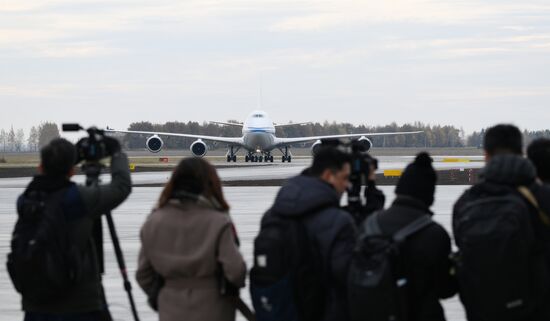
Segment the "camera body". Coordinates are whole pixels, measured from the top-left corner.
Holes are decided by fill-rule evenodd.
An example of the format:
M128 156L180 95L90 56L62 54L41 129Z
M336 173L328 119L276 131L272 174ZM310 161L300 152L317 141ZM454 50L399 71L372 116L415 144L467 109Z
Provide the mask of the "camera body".
M351 190L360 190L362 185L366 185L368 178L372 172L378 169L378 160L370 155L367 151L368 149L359 140L352 140L349 142L345 142L335 139L326 139L321 141L321 146L326 146L339 148L343 150L351 156L351 170L350 181L352 186Z
M76 145L77 151L78 159L87 161L88 162L97 162L103 158L110 156L108 152L107 148L103 140L103 132L94 128L91 132L88 129L89 137L82 138Z
M94 162L98 162L102 159L106 157L111 156L108 150L107 146L105 142L105 135L104 131L99 129L95 127L91 127L85 130L88 134L88 137L81 138L76 145L77 157L78 161ZM63 131L77 131L84 130L84 128L77 124L63 124L62 127Z
M335 147L343 150L351 156L351 161L350 186L347 191L348 204L344 209L350 213L358 224L363 221L366 216L379 209L379 200L369 200L369 188L376 189L373 180L369 182L369 178L378 168L378 160L370 155L366 146L360 140L352 140L349 142L344 142L335 139L321 140L321 146L326 146ZM376 202L377 206L371 206ZM365 187L364 192L362 187ZM368 204L370 202L373 204Z

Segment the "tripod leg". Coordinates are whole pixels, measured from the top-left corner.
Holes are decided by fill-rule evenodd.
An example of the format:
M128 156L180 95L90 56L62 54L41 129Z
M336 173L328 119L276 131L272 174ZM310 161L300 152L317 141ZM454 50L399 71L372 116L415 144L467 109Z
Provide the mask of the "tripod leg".
M116 257L122 277L123 277L124 287L128 295L133 315L135 321L139 321L139 318L135 304L131 290L132 290L131 284L128 278L127 271L124 259L119 240L117 235L112 216L109 211L105 216L106 216L110 233L114 248Z

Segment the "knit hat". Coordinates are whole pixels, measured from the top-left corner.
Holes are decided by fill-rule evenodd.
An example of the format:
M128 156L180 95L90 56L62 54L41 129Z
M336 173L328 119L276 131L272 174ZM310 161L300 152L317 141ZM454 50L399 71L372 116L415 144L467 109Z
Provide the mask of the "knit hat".
M406 195L417 199L425 203L429 207L433 204L434 200L435 186L437 179L437 175L432 165L433 160L426 151L418 154L413 162L407 166L397 184L395 191L396 195Z

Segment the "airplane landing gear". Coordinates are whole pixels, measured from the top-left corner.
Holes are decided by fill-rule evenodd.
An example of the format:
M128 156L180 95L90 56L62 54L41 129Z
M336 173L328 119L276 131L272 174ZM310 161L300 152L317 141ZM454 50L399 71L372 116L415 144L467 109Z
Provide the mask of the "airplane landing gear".
M236 156L237 151L241 148L237 148L237 150L234 150L234 146L230 146L229 150L226 157L228 163L229 162L236 162L237 160L237 154Z
M261 155L254 154L249 152L246 156L245 154L245 162L272 162L274 161L274 157L269 153L259 154Z
M292 160L292 156L289 150L288 146L285 146L284 151L281 149L282 154L283 152L282 160L283 164L285 162L289 162L289 164Z

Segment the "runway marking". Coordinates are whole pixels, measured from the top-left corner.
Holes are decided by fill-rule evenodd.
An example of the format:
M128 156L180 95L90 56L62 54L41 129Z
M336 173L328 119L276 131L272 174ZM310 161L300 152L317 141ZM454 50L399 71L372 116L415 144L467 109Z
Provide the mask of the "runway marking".
M443 157L442 162L451 163L458 163L456 162L464 163L468 163L472 160L469 159L461 158L444 158Z
M384 170L384 176L387 177L399 177L401 176L403 171L401 170L392 169L388 170Z

